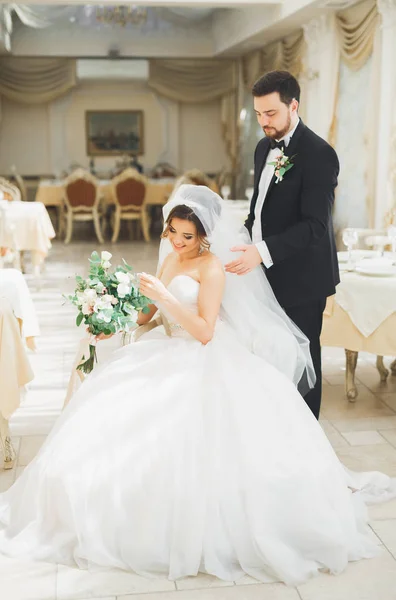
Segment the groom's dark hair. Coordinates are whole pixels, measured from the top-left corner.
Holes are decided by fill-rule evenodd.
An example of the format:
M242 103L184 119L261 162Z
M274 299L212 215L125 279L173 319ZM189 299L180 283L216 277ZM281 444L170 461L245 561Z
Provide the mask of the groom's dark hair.
M254 97L261 97L275 92L279 92L280 101L289 106L294 98L299 102L300 98L300 87L295 77L287 71L271 71L258 79L254 84L252 88L252 93Z

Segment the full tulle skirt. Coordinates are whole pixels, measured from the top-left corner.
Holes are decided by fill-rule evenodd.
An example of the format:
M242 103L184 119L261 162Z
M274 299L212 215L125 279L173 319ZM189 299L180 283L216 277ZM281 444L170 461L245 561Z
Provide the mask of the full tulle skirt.
M161 326L113 354L109 362L95 369L71 400L38 455L7 493L0 495L0 552L7 555L88 567L117 567L148 576L163 576L175 579L202 571L226 580L235 580L247 573L262 581L281 581L298 585L322 570L340 574L348 562L373 556L379 551L367 532L366 501L382 501L396 495L395 481L380 473L352 474L341 465L321 428L292 383L278 371L240 345L225 324L219 323L213 340L205 346L182 332L168 338Z

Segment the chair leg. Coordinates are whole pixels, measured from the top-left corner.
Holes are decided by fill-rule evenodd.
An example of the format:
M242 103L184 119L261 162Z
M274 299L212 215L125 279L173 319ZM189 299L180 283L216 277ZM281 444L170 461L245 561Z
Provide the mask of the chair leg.
M57 214L57 223L58 237L61 238L64 232L64 228L65 222L64 224L65 216L64 209L60 206L58 206L56 210Z
M345 349L346 359L346 381L345 379L346 387L346 393L347 397L350 402L354 402L358 395L358 391L355 384L355 373L357 364L358 356L358 352Z
M135 236L135 234L134 221L130 220L129 220L127 224L128 224L128 232L131 240L133 240Z
M68 212L67 214L66 221L67 219L66 225L66 229L65 244L69 244L71 240L73 227L73 216L71 212Z
M3 453L3 466L5 470L12 469L15 463L16 454L12 444L9 429L9 425L7 420L0 414L0 443Z
M26 272L25 255L25 251L20 251L19 254L19 259L20 269L23 274L27 273Z
M147 214L145 209L143 209L141 215L141 222L143 234L144 238L146 242L150 242L149 223Z
M113 243L117 242L120 230L121 215L119 210L116 209L116 211L114 217L114 227L112 239L112 243Z
M93 219L96 236L97 236L99 243L103 244L105 242L104 241L100 225L100 222L98 213L95 209L93 212Z
M22 271L22 266L21 255L20 251L16 250L13 250L13 264L14 268L20 271Z
M378 355L376 361L376 366L378 371L380 375L380 381L385 383L389 375L389 371L385 366L383 360L383 356Z
M391 363L390 368L393 376L396 376L396 359Z
M104 214L102 214L99 218L102 234L104 239L105 238L107 233L107 222L106 215Z

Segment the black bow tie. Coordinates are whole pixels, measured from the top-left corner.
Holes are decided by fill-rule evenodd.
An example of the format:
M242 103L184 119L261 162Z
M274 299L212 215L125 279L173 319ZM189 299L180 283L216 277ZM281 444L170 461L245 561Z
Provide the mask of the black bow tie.
M285 149L285 144L284 140L278 141L277 141L274 139L270 138L270 145L271 149L279 148L280 150L284 151Z

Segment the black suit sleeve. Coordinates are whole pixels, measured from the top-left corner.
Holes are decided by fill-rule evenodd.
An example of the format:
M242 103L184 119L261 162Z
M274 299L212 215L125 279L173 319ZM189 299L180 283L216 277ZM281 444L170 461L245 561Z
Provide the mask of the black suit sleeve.
M255 185L254 192L250 204L249 214L245 222L245 226L248 230L250 232L253 226L254 221L255 217L254 211L257 198L257 186ZM260 140L256 147L254 155L254 170L255 168L254 176L254 180L256 184L257 173L256 171L258 167L257 162L258 150L261 144L262 140Z
M304 166L300 207L300 220L280 234L264 237L274 264L278 263L296 255L300 251L315 246L326 235L334 201L334 191L337 184L337 178L339 170L338 159L333 147L326 145L313 152L309 157L309 162Z

